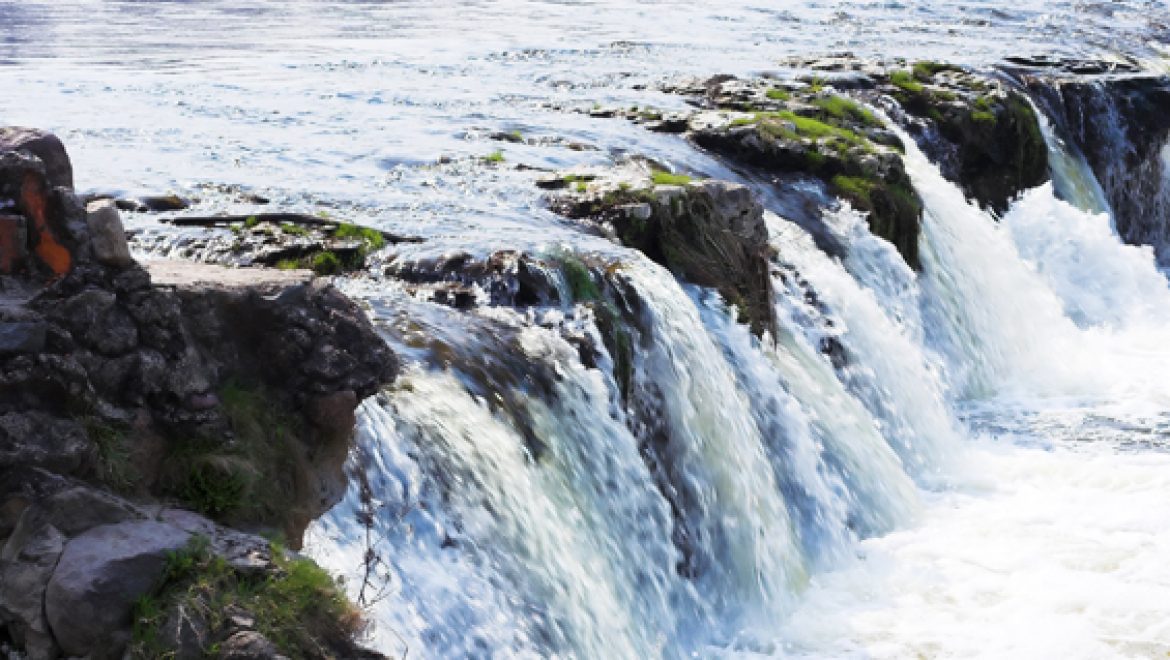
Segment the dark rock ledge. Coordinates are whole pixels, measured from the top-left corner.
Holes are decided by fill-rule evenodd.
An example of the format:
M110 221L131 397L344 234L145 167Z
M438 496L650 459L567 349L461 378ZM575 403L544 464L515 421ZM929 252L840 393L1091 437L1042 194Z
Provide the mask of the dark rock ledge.
M32 129L1 129L0 134L0 641L29 658L201 657L266 658L380 657L355 645L362 617L321 569L257 534L280 538L296 548L305 526L339 499L346 486L342 467L352 439L356 405L396 377L398 361L356 304L306 271L240 270L176 262L138 264L131 258L115 202L98 200L85 208L71 190L71 167L59 139Z

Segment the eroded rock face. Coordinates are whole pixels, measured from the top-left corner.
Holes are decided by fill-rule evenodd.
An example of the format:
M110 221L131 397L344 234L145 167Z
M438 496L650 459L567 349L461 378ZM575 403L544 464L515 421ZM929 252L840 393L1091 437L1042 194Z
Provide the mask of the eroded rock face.
M917 243L922 206L900 159L901 144L872 111L840 90L821 85L783 86L771 81L746 81L721 76L702 85L701 102L708 110L691 117L688 138L696 144L743 165L784 177L777 185L788 187L801 178L819 180L830 193L847 201L866 214L872 232L894 244L910 266L918 267Z
M1170 79L1164 76L1132 75L1073 76L1061 71L1025 70L1016 73L1055 122L1058 133L1081 152L1103 188L1119 233L1128 243L1154 245L1161 264L1170 264L1170 152L1165 151L1170 135Z
M897 100L905 114L894 114L946 177L961 187L969 198L1001 214L1024 191L1042 184L1049 179L1048 153L1037 116L1028 99L996 78L933 62L920 62L908 68L895 68L877 76L876 93L885 94Z
M756 333L776 332L769 261L771 252L762 208L749 189L738 184L709 180L688 182L681 185L655 185L649 180L620 181L616 180L594 182L585 191L563 196L553 202L553 208L573 218L584 219L609 227L623 244L637 249L651 259L667 267L688 282L717 289L728 302L738 307L743 321L748 322Z
M280 573L265 540L222 527L222 523L284 531L295 547L306 524L338 500L344 491L343 467L352 434L356 405L395 378L398 362L359 307L331 286L311 280L311 273L256 270L247 274L195 264L172 265L160 271L164 285L131 259L116 208L99 201L88 212L66 186L55 138L17 143L16 132L0 132L0 261L5 295L0 300L0 631L32 658L120 657L130 637L130 611L135 600L155 588L167 554L197 535L209 539L209 548L235 575L264 580ZM160 498L181 502L208 515L144 504Z

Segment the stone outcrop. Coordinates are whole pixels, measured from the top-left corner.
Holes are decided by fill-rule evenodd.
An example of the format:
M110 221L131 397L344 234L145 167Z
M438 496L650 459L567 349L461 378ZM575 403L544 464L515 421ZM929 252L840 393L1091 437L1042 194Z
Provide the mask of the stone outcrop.
M1170 79L1164 76L1106 70L1099 75L1085 75L1056 65L1044 67L1021 67L1013 72L1051 118L1059 135L1085 158L1103 189L1119 233L1128 243L1153 245L1163 266L1170 264L1170 166L1165 149L1170 137Z
M894 244L909 265L918 266L917 248L921 203L900 160L901 144L872 111L842 91L821 84L783 85L768 80L744 81L724 76L673 90L690 95L705 110L691 117L687 137L693 142L736 163L779 177L778 188L799 189L798 181L817 181L830 194L849 201L856 209L865 212L872 232Z
M901 111L894 114L946 177L961 187L969 198L1000 214L1024 191L1042 184L1049 179L1048 153L1037 116L1028 99L1019 92L1008 87L998 78L939 63L922 61L903 68L894 67L875 76L875 92L897 99Z
M68 163L55 139L43 138L0 153L0 194L25 237L14 231L5 235L0 284L0 627L30 658L119 657L130 642L130 620L140 614L140 599L176 581L172 558L195 539L205 539L204 568L224 567L220 582L276 579L285 572L283 555L270 551L268 541L227 527L284 534L295 547L306 524L336 502L345 490L343 467L353 432L355 407L397 376L398 361L357 305L307 271L243 270L174 262L140 265L132 259L116 205L98 200L85 209L63 182ZM264 641L260 629L205 620L202 652L237 635ZM370 657L339 636L328 643L344 657Z
M633 170L590 181L583 189L565 193L552 202L553 209L571 218L587 220L612 233L622 244L639 250L649 258L667 267L686 281L718 290L729 303L736 305L744 322L748 323L757 334L776 331L770 272L771 251L761 205L745 186L714 180L690 180L686 176Z

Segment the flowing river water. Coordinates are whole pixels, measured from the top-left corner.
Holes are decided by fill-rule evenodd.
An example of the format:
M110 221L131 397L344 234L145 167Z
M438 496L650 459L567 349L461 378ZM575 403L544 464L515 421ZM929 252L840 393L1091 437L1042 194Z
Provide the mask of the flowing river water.
M175 191L200 198L196 211L249 210L213 187L240 184L287 208L330 212L427 241L395 248L399 259L502 249L603 254L622 263L622 277L647 308L631 388L652 404L661 445L649 453L619 399L615 362L585 367L564 332L598 333L590 313L573 307L451 309L414 299L390 278L339 280L340 287L363 300L407 366L398 384L361 406L351 492L307 533L306 551L339 575L368 608L373 644L390 655L416 657L1155 658L1170 655L1170 290L1151 249L1121 242L1091 171L1050 134L1054 181L1024 194L999 221L972 204L912 145L904 161L924 204L921 272L914 272L847 207L825 220L847 253L831 258L775 207L766 216L779 263L803 279L777 277L775 307L781 325L774 344L757 341L712 292L688 285L632 250L583 234L547 211L528 169L484 167L479 157L501 147L506 161L540 169L606 163L635 152L685 170L759 186L678 138L570 110L602 105L679 107L682 99L655 91L654 82L686 74L783 72L779 57L848 50L863 56L930 58L981 66L1018 54L1132 58L1166 72L1170 11L1165 2L491 2L0 1L0 122L54 129L70 148L80 190L123 193ZM850 359L840 367L820 353L827 318ZM158 230L152 217L131 215L132 228ZM519 144L488 139L515 130L527 139Z

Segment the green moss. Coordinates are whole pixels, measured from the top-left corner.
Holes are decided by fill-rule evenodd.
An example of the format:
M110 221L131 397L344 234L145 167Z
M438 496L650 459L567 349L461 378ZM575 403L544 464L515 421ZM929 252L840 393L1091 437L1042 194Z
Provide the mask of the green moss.
M925 61L919 61L914 63L912 69L913 76L917 79L923 81L928 81L937 73L944 71L959 70L953 65L932 61Z
M786 90L778 88L771 88L765 93L766 97L773 100L782 101L789 101L791 98L791 94Z
M997 120L996 116L993 112L985 111L975 111L970 114L971 120L978 123L987 123L994 124Z
M574 301L579 302L597 300L601 295L589 269L574 255L568 255L562 259L562 272Z
M587 192L588 188L587 184L584 182L578 182L575 187L576 191L579 193L583 193Z
M876 184L871 180L858 177L851 177L840 175L832 178L831 183L838 193L843 195L851 199L862 203L868 207L872 205L871 194Z
M292 514L289 507L296 487L293 476L296 459L293 449L295 440L302 428L299 415L287 411L263 388L231 380L218 391L219 402L232 430L232 439L194 437L172 441L164 469L164 482L170 485L171 494L193 509L219 520L243 520L283 529L285 519Z
M835 95L827 97L815 99L812 104L834 119L845 121L849 120L856 121L868 126L878 126L882 124L871 111L853 100L840 96Z
M281 546L273 544L270 549L277 570L268 574L240 574L212 551L206 537L194 536L184 549L168 554L161 583L149 594L138 600L133 613L133 638L127 655L136 660L171 657L173 650L166 646L163 628L172 612L177 610L204 623L213 636L225 634L229 627L228 614L239 609L254 617L254 627L278 648L280 652L296 660L331 656L328 649L352 643L363 627L360 612L345 597L338 583L326 572L308 559L288 557ZM213 656L214 648L206 648L204 652Z
M823 90L826 82L822 77L817 76L812 78L812 79L809 83L808 91L814 94L818 93Z
M318 275L324 276L337 274L343 271L342 264L340 259L334 252L326 251L317 254L312 257L310 264L313 271Z
M693 180L690 176L683 174L675 174L663 171L655 171L651 173L651 178L654 184L659 185L685 185L689 183Z
M298 236L306 236L310 233L308 229L299 225L288 222L280 224L281 231L287 234Z
M221 518L235 512L241 507L245 495L249 489L251 467L236 457L218 455L210 453L192 459L187 467L184 478L178 486L177 495L187 504L201 513L213 518Z
M483 160L488 163L495 164L499 164L505 162L505 156L501 150L496 150L483 157Z
M910 71L899 70L891 73L889 79L890 83L899 88L912 94L916 94L920 93L924 90L924 86L914 78Z
M244 222L244 226L250 229L256 227L260 221L257 215L251 215L246 218Z
M281 259L276 264L276 268L280 270L296 270L304 267L302 261L295 259Z
M382 248L385 244L385 236L379 231L372 228L363 227L349 223L340 223L335 230L333 234L335 238L360 240L368 249L374 250Z

